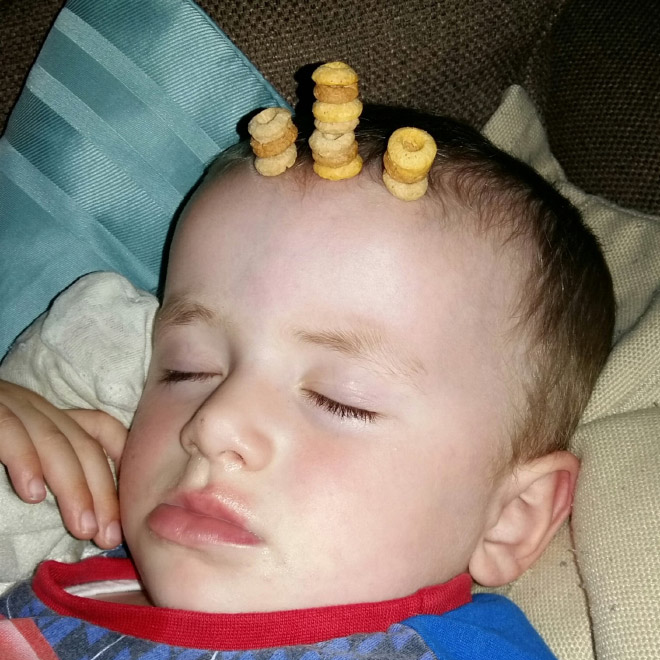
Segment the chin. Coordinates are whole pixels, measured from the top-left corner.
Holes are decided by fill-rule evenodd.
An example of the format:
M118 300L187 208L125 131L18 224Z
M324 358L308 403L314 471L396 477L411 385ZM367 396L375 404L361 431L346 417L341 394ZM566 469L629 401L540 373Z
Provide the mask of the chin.
M231 604L231 599L227 597L218 590L211 587L208 580L201 584L189 580L186 575L177 570L171 574L177 576L173 583L162 584L162 580L155 578L150 580L148 577L143 581L144 587L152 604L157 607L213 613L232 613L238 611Z
M264 611L264 603L263 594L269 591L262 586L258 589L236 577L236 570L225 573L214 571L204 562L199 562L193 557L171 561L148 561L146 568L138 567L144 589L153 605L164 608L213 613L232 613Z

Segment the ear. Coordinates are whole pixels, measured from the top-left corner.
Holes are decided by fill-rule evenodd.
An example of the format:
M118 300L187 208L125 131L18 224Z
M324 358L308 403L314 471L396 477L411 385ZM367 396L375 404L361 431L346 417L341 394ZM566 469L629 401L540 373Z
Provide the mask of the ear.
M579 467L579 460L570 452L558 451L520 465L509 475L504 478L493 501L484 533L470 559L469 571L475 581L485 586L501 586L516 579L529 568L545 549L558 529L570 513Z

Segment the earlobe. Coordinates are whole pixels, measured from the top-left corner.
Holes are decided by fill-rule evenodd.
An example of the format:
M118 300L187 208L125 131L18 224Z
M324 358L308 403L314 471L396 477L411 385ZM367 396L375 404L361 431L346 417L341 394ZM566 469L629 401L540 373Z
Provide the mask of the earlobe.
M529 568L543 552L558 529L570 513L580 463L573 454L565 451L558 451L518 466L503 482L494 501L487 526L470 560L469 571L475 581L485 586L501 586L516 579Z

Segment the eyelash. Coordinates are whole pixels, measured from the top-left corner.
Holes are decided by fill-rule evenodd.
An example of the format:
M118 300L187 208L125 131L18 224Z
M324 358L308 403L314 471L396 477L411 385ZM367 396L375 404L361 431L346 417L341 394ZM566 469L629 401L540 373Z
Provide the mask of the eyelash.
M355 419L365 422L372 422L376 420L379 415L375 412L346 405L340 403L313 391L305 390L304 393L306 397L310 399L318 406L337 416L342 419L348 418ZM175 383L188 381L201 382L212 378L215 374L203 372L186 372L171 370L166 370L161 379L162 382L169 383Z
M215 374L203 372L186 372L171 370L166 370L161 378L161 382L170 383L175 383L187 381L199 382L207 380L213 377Z
M318 406L339 417L342 419L346 418L357 419L364 422L374 422L379 415L374 412L342 404L313 391L305 390L304 394Z

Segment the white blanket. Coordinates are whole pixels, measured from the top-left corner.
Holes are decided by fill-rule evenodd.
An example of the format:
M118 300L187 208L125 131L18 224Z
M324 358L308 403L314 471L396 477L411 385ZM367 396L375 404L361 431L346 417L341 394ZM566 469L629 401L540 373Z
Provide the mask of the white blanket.
M104 410L129 426L141 392L151 354L151 325L158 303L154 296L136 289L123 277L110 273L96 273L81 278L55 300L48 313L43 315L18 339L0 367L0 378L19 384L39 393L60 408L91 408ZM56 503L50 492L44 502L37 505L23 503L13 492L3 469L0 473L0 506L2 510L0 529L0 589L5 589L15 581L29 576L40 561L47 558L72 562L95 550L95 546L75 539L65 531Z

